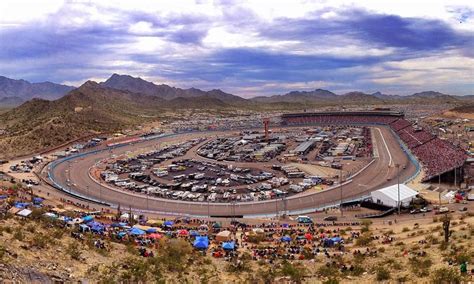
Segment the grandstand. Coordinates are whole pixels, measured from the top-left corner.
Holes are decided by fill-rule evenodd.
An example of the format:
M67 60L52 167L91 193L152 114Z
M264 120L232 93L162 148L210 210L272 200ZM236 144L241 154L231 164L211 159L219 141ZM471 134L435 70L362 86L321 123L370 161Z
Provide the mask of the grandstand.
M427 181L442 174L463 166L467 157L466 153L461 149L416 126L414 127L410 121L404 119L404 114L400 112L388 111L352 111L350 112L330 112L302 113L282 114L281 119L283 125L309 125L313 124L328 125L365 125L369 124L376 125L387 125L398 135L400 139L407 147L418 159L425 169L425 175L422 181Z

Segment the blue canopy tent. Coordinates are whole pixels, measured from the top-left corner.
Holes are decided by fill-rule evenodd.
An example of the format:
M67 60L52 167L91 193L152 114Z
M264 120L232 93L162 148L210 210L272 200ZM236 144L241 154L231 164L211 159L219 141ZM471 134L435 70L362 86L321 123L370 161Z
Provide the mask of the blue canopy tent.
M31 203L20 202L16 202L14 205L14 207L18 208L23 209L29 206L30 204Z
M43 199L39 197L35 197L34 199L33 197L33 204L38 205L40 205L43 201Z
M197 249L203 250L208 248L209 246L209 240L207 236L197 236L193 244L193 246Z
M83 221L87 223L87 222L91 222L94 218L93 216L89 215L87 216L85 216L81 219L83 219Z
M146 231L146 233L155 233L159 231L155 228L148 228Z
M286 235L287 236L283 236L281 239L281 241L286 242L291 242L291 240L292 240L290 236Z
M324 239L324 246L330 247L335 245L336 244L341 242L342 240L342 238L338 237L334 237L332 238L328 238Z
M145 233L146 232L142 230L137 228L133 228L129 230L129 234L132 235L136 236L140 235L144 235Z
M84 224L80 224L79 227L80 232L87 232L91 230L90 227Z
M119 232L117 235L117 237L121 239L122 238L127 234L124 232Z
M174 222L172 221L166 221L162 224L165 224L163 225L169 227L173 226Z
M105 230L105 226L102 224L98 222L92 221L86 225L90 227L91 231L96 232L101 232Z
M231 241L233 242L225 242L222 244L222 248L225 250L234 250L235 248L235 242Z

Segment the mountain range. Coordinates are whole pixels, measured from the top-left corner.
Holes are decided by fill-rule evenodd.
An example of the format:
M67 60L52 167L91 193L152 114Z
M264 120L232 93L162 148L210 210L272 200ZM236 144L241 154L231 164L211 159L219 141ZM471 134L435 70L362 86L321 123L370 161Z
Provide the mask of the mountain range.
M157 98L163 100L162 104L171 107L207 108L231 106L244 107L261 107L261 106L281 108L290 107L298 107L311 105L364 104L382 104L386 103L395 104L426 102L427 98L432 103L454 103L466 101L474 101L474 96L455 96L433 91L427 91L405 96L384 94L380 92L369 94L361 92L351 92L338 95L328 90L318 89L311 91L293 91L282 95L260 96L248 99L227 93L219 89L205 91L195 88L184 89L170 86L165 84L156 84L137 77L126 75L113 74L110 78L98 84L104 87ZM47 82L41 83L30 83L24 80L15 80L0 76L0 106L16 106L34 97L51 100L58 99L74 89L74 87Z
M11 79L0 75L0 105L14 105L35 98L39 98L52 100L57 99L65 95L70 91L74 89L74 87L65 85L57 84L51 82L31 83L25 80L20 79L20 80Z

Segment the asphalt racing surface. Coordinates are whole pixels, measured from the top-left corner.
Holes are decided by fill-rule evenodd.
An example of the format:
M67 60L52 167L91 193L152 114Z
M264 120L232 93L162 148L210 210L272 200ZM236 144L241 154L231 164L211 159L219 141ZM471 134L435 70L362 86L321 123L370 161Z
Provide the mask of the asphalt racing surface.
M100 161L113 155L119 155L134 151L140 148L158 147L162 143L170 143L200 137L211 137L219 133L192 133L146 141L96 153L79 157L60 163L52 169L50 174L54 177L56 183L76 193L109 203L114 207L120 205L122 209L126 210L131 207L135 211L140 211L161 214L170 214L200 216L273 216L284 211L294 214L314 211L318 208L339 204L341 197L341 188L337 186L320 192L305 192L282 199L250 202L224 203L215 203L182 201L158 198L119 189L93 179L90 174L90 168ZM399 164L400 178L401 184L416 173L416 168L401 147L393 133L388 127L381 126L372 127L373 146L376 154L375 160L362 172L344 183L342 189L342 197L345 202L366 196L372 191L397 183L397 169L394 164Z

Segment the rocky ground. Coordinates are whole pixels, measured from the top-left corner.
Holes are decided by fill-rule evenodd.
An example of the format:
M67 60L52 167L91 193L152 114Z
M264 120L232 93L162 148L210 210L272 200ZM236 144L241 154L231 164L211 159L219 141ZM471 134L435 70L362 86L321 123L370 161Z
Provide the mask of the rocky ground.
M448 244L444 243L444 235L441 219L437 217L424 223L407 222L389 226L381 225L365 225L355 228L339 228L343 237L352 232L362 232L361 237L346 245L344 254L337 255L337 250L331 251L331 259L322 254L312 259L290 261L277 261L271 264L265 261L253 261L247 249L241 249L239 262L231 263L222 259L216 259L196 251L186 241L174 239L160 242L154 250L156 256L147 258L139 257L136 247L130 243L119 243L109 240L105 241L106 249L97 249L94 245L97 236L86 234L82 241L71 237L71 229L59 227L50 221L41 218L25 219L10 217L0 221L0 278L6 282L25 283L69 282L84 281L112 283L121 281L132 282L195 283L283 283L294 282L314 283L361 282L368 283L388 280L414 283L447 279L448 277L455 282L472 278L459 275L459 263L466 261L470 262L473 256L474 217L453 217L451 224L452 235ZM391 243L382 243L385 235L394 238ZM340 269L343 265L354 267L352 271ZM354 250L360 250L363 254L353 255Z

